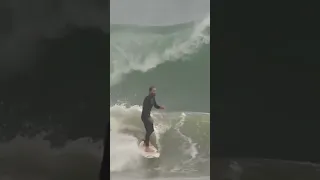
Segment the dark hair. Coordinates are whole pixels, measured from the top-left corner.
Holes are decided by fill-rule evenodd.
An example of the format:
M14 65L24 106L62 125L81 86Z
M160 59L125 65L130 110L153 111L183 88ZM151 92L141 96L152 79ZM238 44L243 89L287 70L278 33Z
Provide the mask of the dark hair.
M154 87L155 89L155 86L150 86L149 88L149 92L151 92Z

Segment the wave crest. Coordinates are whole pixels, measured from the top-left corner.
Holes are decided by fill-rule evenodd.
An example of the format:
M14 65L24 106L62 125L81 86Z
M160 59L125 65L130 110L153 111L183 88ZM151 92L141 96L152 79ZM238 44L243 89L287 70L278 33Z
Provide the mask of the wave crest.
M110 87L120 82L124 75L128 74L133 71L137 71L146 72L165 62L170 61L185 60L186 55L189 55L197 52L202 45L210 43L210 15L200 22L194 22L178 25L162 27L150 27L128 26L121 26L117 25L111 26L110 47Z

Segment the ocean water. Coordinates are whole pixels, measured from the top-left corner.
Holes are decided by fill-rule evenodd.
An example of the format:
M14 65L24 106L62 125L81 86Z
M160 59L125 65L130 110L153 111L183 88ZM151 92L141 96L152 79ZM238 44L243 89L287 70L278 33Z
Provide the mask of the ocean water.
M186 23L166 26L111 25L111 40L110 47L111 57L110 76L111 102L110 113L111 117L110 156L110 163L111 179L210 179L210 51L210 15L202 19ZM137 145L144 137L145 131L140 118L143 98L148 94L149 85L155 85L157 89L157 103L165 105L166 110L162 111L153 110L152 115L155 122L155 133L151 136L151 141L159 150L161 154L159 159L146 159L141 156Z
M153 115L155 122L155 134L151 136L151 141L159 150L161 154L160 158L156 159L146 159L141 156L137 145L144 136L145 131L140 119L141 107L137 106L126 107L123 105L116 105L111 108L111 129L110 152L110 170L112 179L117 179L117 177L123 177L121 179L132 177L139 179L144 178L177 178L194 177L209 178L210 170L210 119L210 115L206 113L179 112L169 113L154 113Z
M9 80L5 84L9 87L0 92L10 91L9 96L0 98L0 180L93 180L99 178L100 165L102 158L104 125L109 119L102 118L99 113L104 110L94 110L102 107L100 98L101 92L105 85L99 85L105 77L100 72L109 73L102 65L99 71L95 63L88 63L89 59L110 59L111 93L110 109L103 109L111 112L111 163L110 170L114 179L139 179L148 178L159 179L163 178L174 179L188 178L193 179L208 179L210 166L209 159L210 122L209 83L209 68L210 18L208 16L196 21L166 26L111 25L111 57L106 57L105 46L108 35L96 29L75 30L75 33L64 34L60 37L47 40L37 50L38 63L35 68ZM157 145L161 152L161 158L148 161L137 154L136 147L144 132L140 119L141 102L151 84L156 85L158 89L158 103L166 105L166 110L161 112L154 111L157 136L153 136L152 142ZM92 81L92 77L100 77L96 81ZM99 95L92 96L97 90Z
M210 125L210 106L209 61L210 26L208 17L198 21L168 26L159 26L111 25L111 45L113 58L110 59L111 67L111 111L111 152L110 156L111 162L110 170L112 179L139 179L196 180L209 179L210 174L215 179L227 180L252 179L266 180L270 179L279 180L320 180L320 168L318 164L262 159L212 159L210 164ZM97 130L106 120L86 116L80 122L81 111L86 104L75 102L76 106L58 104L70 114L55 114L38 111L29 112L28 104L15 104L15 102L0 101L0 180L89 180L98 179L102 152L102 139L103 130ZM156 133L152 137L152 142L160 149L162 156L158 159L147 160L138 155L136 144L143 137L144 131L140 118L141 102L151 84L157 86L158 92L157 99L159 103L166 105L166 111L153 111ZM83 39L72 38L70 47L74 47L74 52L103 48L95 46L105 37L100 35L96 36L98 31L93 31L85 39L87 46L76 46L83 43ZM41 106L50 107L51 101ZM213 173L209 173L210 167Z
M132 104L141 104L141 101L146 94L150 85L155 85L159 91L158 96L159 101L164 101L166 105L170 110L174 110L208 112L210 111L210 20L209 16L201 21L168 26L158 26L146 27L130 25L111 25L111 42L110 46L111 58L110 76L111 88L111 104L115 104L121 102L128 102ZM189 85L193 82L193 86Z

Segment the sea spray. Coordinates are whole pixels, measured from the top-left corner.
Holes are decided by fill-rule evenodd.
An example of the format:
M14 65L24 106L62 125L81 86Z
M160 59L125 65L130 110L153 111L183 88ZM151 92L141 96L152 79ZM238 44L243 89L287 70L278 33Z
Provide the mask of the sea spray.
M146 72L158 66L159 65L168 61L175 61L188 59L186 55L194 54L200 49L202 45L210 43L210 35L206 29L210 28L210 15L201 22L193 22L186 24L172 26L170 32L163 27L151 27L147 28L136 26L121 27L120 25L113 25L117 27L111 28L110 45L110 81L112 86L121 81L123 77L122 76L130 73L133 71L137 71Z
M152 114L155 126L155 134L151 140L151 143L156 144L160 150L161 155L157 164L145 164L144 160L137 150L138 142L144 138L145 132L142 122L140 118L141 114L141 106L129 106L122 104L115 105L110 108L111 120L111 155L111 167L113 171L128 171L134 169L157 169L166 172L177 172L190 173L195 171L204 173L209 173L210 166L209 162L210 158L209 146L210 138L210 114L206 113L188 112L174 112L168 113L157 111L153 112ZM124 149L130 149L130 152L125 153Z

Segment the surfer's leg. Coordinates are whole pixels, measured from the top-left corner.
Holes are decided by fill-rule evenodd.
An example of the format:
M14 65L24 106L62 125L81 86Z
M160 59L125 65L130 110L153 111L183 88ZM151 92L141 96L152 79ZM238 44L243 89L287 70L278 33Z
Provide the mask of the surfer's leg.
M147 147L149 147L150 137L152 133L149 129L148 127L148 129L145 136L144 145Z
M146 134L144 142L144 144L147 148L149 147L150 137L151 135L154 131L153 123L151 122L153 122L152 119L148 119L148 120L144 122L146 130Z
M149 146L149 142L148 144L146 140L150 137L148 137L149 132L149 128L148 125L149 127L148 117L143 117L141 118L145 128L146 132L144 142L144 146L148 147Z

